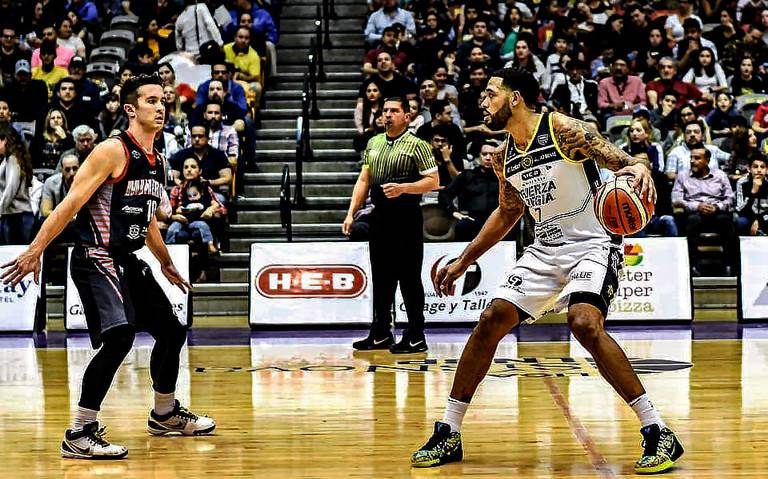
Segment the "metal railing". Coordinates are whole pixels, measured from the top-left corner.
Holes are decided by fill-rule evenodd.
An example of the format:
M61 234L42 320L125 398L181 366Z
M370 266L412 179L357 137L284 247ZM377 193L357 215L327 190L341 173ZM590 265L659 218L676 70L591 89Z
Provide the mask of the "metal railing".
M287 164L283 166L279 202L281 226L286 229L287 241L292 242L292 211L290 177L290 169Z

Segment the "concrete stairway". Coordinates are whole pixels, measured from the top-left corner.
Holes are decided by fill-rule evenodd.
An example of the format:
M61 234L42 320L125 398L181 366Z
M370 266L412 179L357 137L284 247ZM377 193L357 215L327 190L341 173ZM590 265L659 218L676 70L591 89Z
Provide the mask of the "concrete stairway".
M295 193L295 159L297 118L301 115L301 97L310 41L315 31L316 6L322 3L318 0L286 0L280 22L281 35L278 47L278 74L276 86L266 93L265 106L261 113L261 127L256 134L256 159L260 170L245 175L244 199L239 201L237 219L229 228L230 250L219 258L222 283L247 283L249 246L253 242L286 241L285 231L280 224L279 203L280 182L283 165L288 164L291 170L292 193ZM354 131L353 115L358 88L363 79L360 70L364 54L362 33L368 7L359 0L336 0L337 19L330 22L332 48L324 49L326 81L318 84L318 103L320 118L310 122L314 161L304 163L304 194L307 203L302 209L293 211L293 241L330 241L343 239L340 229L359 169L356 165L359 158L352 146Z

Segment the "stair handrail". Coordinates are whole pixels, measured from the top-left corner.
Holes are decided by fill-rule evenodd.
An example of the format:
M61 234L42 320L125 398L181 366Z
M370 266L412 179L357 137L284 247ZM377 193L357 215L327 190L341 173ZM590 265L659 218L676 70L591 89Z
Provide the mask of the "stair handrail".
M323 41L320 45L325 48L331 48L333 47L330 36L330 20L332 15L336 15L331 13L331 8L329 0L322 0L322 17L324 25L324 30ZM335 11L335 5L334 7L334 13Z
M302 91L302 105L300 118L297 122L296 166L295 164L296 178L296 190L294 200L295 205L301 207L305 206L305 199L303 193L303 165L304 161L311 161L313 154L311 146L310 122L311 114L310 116L311 91L309 75L305 75Z
M288 164L284 164L282 171L282 174L279 198L280 218L282 227L286 229L287 241L292 242L292 212L290 178L290 169Z
M316 7L315 34L314 46L313 50L316 56L317 74L317 81L324 82L327 80L327 76L325 72L324 63L323 40L323 18L321 15L321 8L319 4ZM326 22L326 33L328 30L328 25ZM325 10L323 10L323 14L325 14Z

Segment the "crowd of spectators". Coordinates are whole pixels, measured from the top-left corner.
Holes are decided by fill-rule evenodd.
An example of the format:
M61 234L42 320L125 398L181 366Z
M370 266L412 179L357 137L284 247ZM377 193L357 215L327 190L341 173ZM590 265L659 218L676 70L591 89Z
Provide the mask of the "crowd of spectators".
M760 235L768 233L768 190L763 184L768 143L768 0L613 0L525 0L413 1L373 0L365 32L366 54L361 63L366 78L360 88L355 117L358 132L354 147L362 152L369 137L382 130L377 120L384 98L404 95L411 101L411 131L432 144L442 189L437 199L447 214L456 217L455 239L470 240L495 206L486 157L504 134L485 127L479 107L487 77L497 68L513 66L530 71L541 85L538 109L560 112L594 124L605 136L652 170L659 194L655 215L641 235L688 236L695 264L703 232L714 232L723 252L722 272L730 274L736 266L737 235Z
M254 136L262 93L276 73L280 2L179 0L0 0L0 237L0 244L27 244L42 221L64 198L79 168L98 142L127 128L128 121L119 104L120 85L132 75L157 73L163 81L167 120L163 133L157 136L155 146L168 160L168 192L172 215L161 219L167 242L199 244L201 263L192 279L205 280L205 257L218 254L226 231L227 209L242 186L242 172L253 165ZM175 65L208 65L210 77L191 85L177 80ZM117 30L128 41L123 45L103 42ZM64 245L73 239L72 232L66 229L57 242Z

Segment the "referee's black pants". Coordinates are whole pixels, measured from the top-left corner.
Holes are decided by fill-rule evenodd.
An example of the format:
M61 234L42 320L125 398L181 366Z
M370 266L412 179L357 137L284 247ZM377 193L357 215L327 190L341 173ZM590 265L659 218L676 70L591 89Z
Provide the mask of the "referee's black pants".
M423 254L423 218L419 203L412 198L378 201L370 219L370 256L372 271L374 318L371 329L377 337L391 332L393 319L391 315L391 310L398 282L400 285L408 318L408 333L418 335L424 331L424 313L425 295L421 277Z

